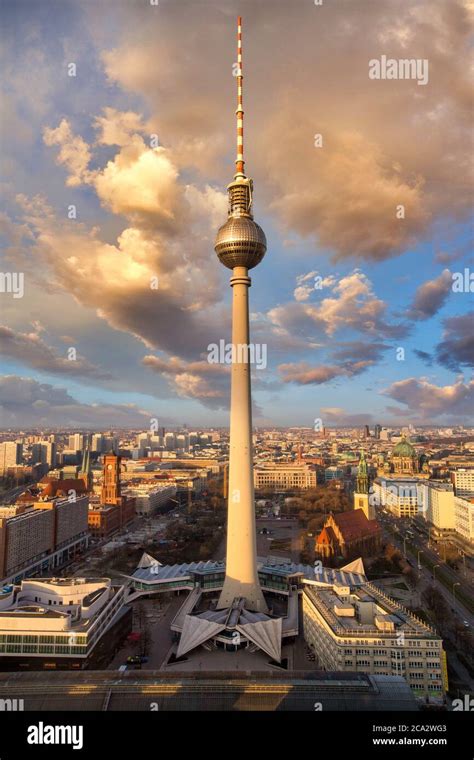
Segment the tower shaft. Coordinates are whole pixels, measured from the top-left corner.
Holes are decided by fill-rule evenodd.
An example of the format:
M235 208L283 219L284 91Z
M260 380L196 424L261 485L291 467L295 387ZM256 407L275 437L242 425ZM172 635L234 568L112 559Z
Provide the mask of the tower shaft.
M249 330L249 312L248 293L251 281L247 271L259 264L266 252L266 240L263 231L253 218L252 209L252 195L253 183L244 173L243 133L242 60L242 24L239 16L237 39L237 154L235 179L228 185L229 201L228 220L218 231L215 248L220 261L233 272L230 283L233 290L232 303L232 342L230 444L228 488L228 508L226 574L217 608L231 607L236 597L245 598L247 609L266 612L267 608L258 578L256 543L256 522L254 498L251 397L251 364Z
M249 311L248 292L251 281L246 267L235 267L230 282L233 289L232 304L232 342L234 355L231 372L231 398L228 508L226 574L224 584L218 604L219 608L230 607L235 597L245 597L249 609L265 612L267 608L259 582L257 566L255 501L254 497L251 393L249 352L244 350L239 354L238 347L249 345Z

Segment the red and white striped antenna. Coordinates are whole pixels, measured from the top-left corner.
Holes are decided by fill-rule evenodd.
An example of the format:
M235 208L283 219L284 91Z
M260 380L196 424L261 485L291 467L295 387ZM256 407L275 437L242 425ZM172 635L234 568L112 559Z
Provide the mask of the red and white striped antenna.
M237 38L237 107L236 111L237 121L237 148L236 169L236 173L235 177L245 177L244 171L243 142L243 118L244 114L243 107L243 96L242 92L243 86L242 55L242 19L239 15L238 19Z

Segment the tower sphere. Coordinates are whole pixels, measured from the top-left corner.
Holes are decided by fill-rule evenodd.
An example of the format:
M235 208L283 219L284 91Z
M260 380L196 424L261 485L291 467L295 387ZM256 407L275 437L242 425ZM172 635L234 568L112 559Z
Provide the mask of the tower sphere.
M242 267L250 269L258 265L264 257L267 247L265 234L260 226L249 216L230 216L226 222L219 229L216 237L215 250L219 259L227 268Z

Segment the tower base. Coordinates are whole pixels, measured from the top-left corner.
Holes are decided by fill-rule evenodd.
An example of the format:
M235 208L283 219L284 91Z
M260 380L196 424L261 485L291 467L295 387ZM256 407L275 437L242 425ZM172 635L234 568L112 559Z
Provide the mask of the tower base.
M231 607L236 598L244 598L246 606L250 611L268 613L268 608L264 598L263 593L259 585L255 583L244 583L237 579L226 576L224 582L217 606L217 610Z

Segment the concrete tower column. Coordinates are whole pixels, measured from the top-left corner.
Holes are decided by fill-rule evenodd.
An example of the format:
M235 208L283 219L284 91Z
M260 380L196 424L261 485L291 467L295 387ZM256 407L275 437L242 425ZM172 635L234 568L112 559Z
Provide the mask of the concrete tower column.
M249 315L248 292L251 281L246 267L236 266L230 282L233 289L232 322L232 335L233 357L231 376L230 451L229 464L228 513L226 567L226 577L218 604L219 608L230 607L235 597L245 597L249 609L265 612L267 607L259 584L256 555L256 525L253 474L252 419L251 400L251 370L249 348Z
M231 285L233 289L232 324L232 339L233 355L231 379L230 451L229 464L226 574L223 588L218 603L219 608L229 608L236 597L245 598L249 610L266 612L267 608L259 581L257 569L255 508L254 501L251 397L248 288L252 284L247 272L260 263L266 253L266 239L263 231L253 218L252 207L253 181L244 174L243 133L243 117L242 21L239 16L237 40L237 143L236 172L233 180L228 186L229 201L228 220L220 228L216 236L215 250L221 263L232 271Z

